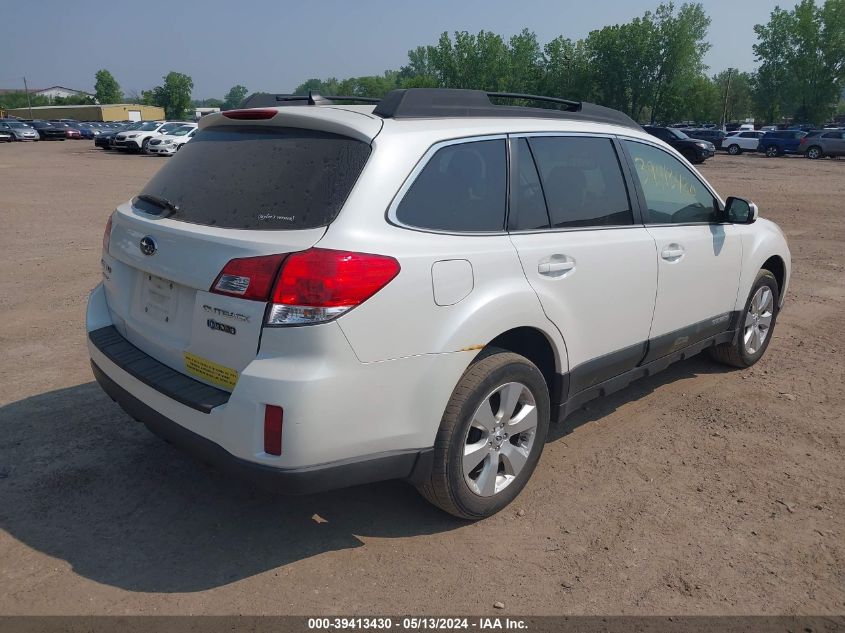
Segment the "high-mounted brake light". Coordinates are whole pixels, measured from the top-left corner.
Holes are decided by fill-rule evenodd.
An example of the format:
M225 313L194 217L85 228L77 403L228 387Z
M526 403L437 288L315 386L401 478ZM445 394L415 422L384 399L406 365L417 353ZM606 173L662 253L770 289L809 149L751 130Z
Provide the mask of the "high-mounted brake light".
M107 221L104 231L102 242L103 252L108 255L113 218L113 215L110 215Z
M273 118L278 112L278 110L265 108L263 109L257 108L255 109L244 109L230 110L222 112L223 116L231 119L244 120L265 120Z
M398 261L391 257L364 253L313 248L289 255L282 266L271 299L272 304L267 317L267 325L301 325L321 323L333 319L369 299L398 275L400 268Z
M225 266L211 287L211 292L252 300L267 301L273 286L276 281L279 267L285 256L281 255L269 255L256 257L232 259Z

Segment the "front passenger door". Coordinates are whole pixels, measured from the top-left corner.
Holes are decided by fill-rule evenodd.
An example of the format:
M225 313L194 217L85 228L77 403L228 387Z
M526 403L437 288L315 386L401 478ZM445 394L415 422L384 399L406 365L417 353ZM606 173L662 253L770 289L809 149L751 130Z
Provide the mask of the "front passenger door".
M646 228L656 241L657 252L658 284L654 315L649 338L649 349L645 363L729 329L737 296L742 252L741 239L733 226L722 221L719 201L699 177L672 154L652 144L627 139L624 144L630 157L641 197Z

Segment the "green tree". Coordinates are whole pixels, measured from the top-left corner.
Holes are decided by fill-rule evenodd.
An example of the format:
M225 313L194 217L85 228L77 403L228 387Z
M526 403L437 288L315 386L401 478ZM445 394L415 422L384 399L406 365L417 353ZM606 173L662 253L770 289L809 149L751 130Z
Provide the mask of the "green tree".
M524 28L520 33L510 38L507 45L508 55L508 66L503 89L509 92L537 94L540 90L544 67L543 50L539 43L535 34Z
M155 105L164 108L166 117L177 120L185 117L187 111L191 106L191 92L193 88L193 83L191 77L182 73L172 71L164 77L164 84L141 93L141 103L149 105Z
M294 89L293 94L300 95L306 95L310 92L323 93L324 89L324 83L321 79L315 78L311 78L301 84Z
M660 4L654 13L648 12L626 24L608 26L590 33L585 41L589 68L592 75L593 93L599 103L624 111L637 120L642 120L648 112L649 119L669 122L683 115L687 95L694 84L703 85L701 80L705 69L703 58L710 45L705 41L710 20L700 3L685 3L676 11L674 3Z
M224 101L220 99L214 98L207 98L209 99L195 100L192 101L192 107L198 107L223 108Z
M118 83L111 73L105 69L101 69L96 72L95 77L95 97L98 104L109 104L120 103L122 100L122 92Z
M52 99L52 103L55 105L90 105L95 103L95 98L88 95L71 95L66 97L57 96Z
M826 0L821 7L812 0L801 0L791 11L777 8L771 13L768 23L754 26L759 41L752 47L760 65L753 84L753 91L758 113L769 121L779 120L784 116L792 116L799 120L817 123L825 122L834 111L845 83L845 0Z
M724 113L725 122L740 121L753 117L755 108L752 96L753 75L733 69L729 69L714 75L712 82L718 93L718 101L716 113L709 120L721 122Z
M236 85L228 91L224 97L221 109L226 110L234 109L240 106L240 105L248 94L248 89L242 85Z
M560 36L545 45L543 57L543 70L539 88L540 94L578 100L586 100L593 99L594 88L593 75L585 42L581 40L575 42Z
M45 97L30 93L29 100L25 91L21 91L9 92L4 94L0 94L0 108L5 109L25 108L29 105L36 106L49 105L50 101Z

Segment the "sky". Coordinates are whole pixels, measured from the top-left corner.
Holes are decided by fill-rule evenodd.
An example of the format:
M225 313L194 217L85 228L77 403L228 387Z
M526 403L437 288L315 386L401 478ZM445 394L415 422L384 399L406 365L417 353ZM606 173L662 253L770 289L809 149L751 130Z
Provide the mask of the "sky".
M379 74L388 69L397 69L407 62L407 51L420 45L434 44L441 32L490 30L507 37L525 28L535 32L542 45L560 35L576 40L605 25L625 22L657 6L660 0L429 0L420 3L400 0L326 0L290 2L285 0L206 0L199 2L152 0L69 3L65 0L1 0L4 30L0 43L0 88L23 88L23 75L32 89L57 85L93 92L94 72L103 67L112 72L126 94L157 86L171 69L193 77L195 99L220 98L235 84L245 85L249 91L289 92L306 79ZM746 70L754 69L754 24L765 23L778 0L701 0L712 21L709 37L712 47L705 60L713 74L730 66ZM794 2L781 0L780 5L790 7Z

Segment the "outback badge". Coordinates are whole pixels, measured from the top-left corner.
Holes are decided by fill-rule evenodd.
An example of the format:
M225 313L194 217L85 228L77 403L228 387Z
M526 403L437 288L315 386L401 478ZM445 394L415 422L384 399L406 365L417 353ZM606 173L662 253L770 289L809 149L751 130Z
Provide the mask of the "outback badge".
M222 323L212 319L207 319L207 325L210 329L227 333L232 335L236 335L236 328L232 326Z

